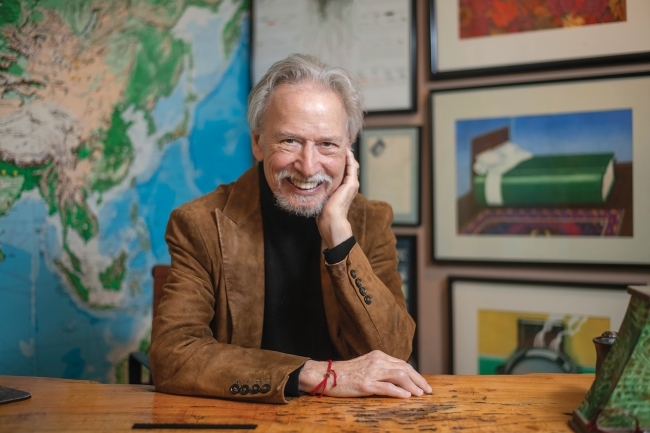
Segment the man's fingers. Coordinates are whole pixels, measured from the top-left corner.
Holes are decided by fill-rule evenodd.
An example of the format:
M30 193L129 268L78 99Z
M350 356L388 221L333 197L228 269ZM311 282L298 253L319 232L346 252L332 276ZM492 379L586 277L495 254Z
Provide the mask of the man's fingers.
M349 176L350 180L358 180L359 172L359 163L355 159L351 149L348 148L346 158L346 175Z
M406 363L406 371L408 374L411 381L425 393L432 393L432 388L428 383L410 364Z
M408 374L410 381L416 385L420 389L425 393L432 393L432 388L428 383L411 365L400 359L391 356L380 351L376 351L371 355L383 361L390 362L394 364L394 368L400 368ZM415 392L411 389L407 388L412 394L416 395L420 395L419 393Z
M424 393L431 394L432 392L432 388L424 378L418 373L414 370L413 369L413 374L410 375L411 379Z
M390 382L374 382L372 392L375 395L387 396L397 398L409 398L412 394L408 391L401 387L394 384Z
M387 377L382 381L391 383L407 391L410 395L421 396L424 392L424 390L416 384L411 376L408 371L401 369L395 369L387 371Z

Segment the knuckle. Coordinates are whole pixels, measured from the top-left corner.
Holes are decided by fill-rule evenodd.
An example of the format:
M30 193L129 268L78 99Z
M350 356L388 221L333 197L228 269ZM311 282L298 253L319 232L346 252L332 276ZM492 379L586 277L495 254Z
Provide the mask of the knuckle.
M396 378L400 380L404 380L408 379L409 376L408 375L404 370L397 370L396 374Z

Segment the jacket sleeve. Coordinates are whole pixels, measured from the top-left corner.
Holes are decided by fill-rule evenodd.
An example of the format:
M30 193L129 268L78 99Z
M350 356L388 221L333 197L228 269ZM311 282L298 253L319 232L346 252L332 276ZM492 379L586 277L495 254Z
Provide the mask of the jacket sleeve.
M290 373L305 363L307 358L254 348L246 348L217 341L210 326L215 314L227 314L227 310L215 304L215 288L212 281L222 281L220 260L221 252L209 254L202 234L195 221L186 211L176 209L172 214L167 227L166 237L171 257L171 268L152 328L152 340L149 353L154 381L157 390L168 393L252 400L273 403L288 403L283 392Z
M392 210L388 204L376 201L366 201L365 224L353 223L353 227L359 225L363 228L361 233L355 233L358 242L351 250L347 257L339 263L325 265L331 281L333 294L325 294L326 309L336 311L327 318L330 322L330 333L338 349L345 358L350 359L377 349L397 358L407 360L411 353L415 326L413 319L408 314L397 267L398 262L395 237L391 229L393 215Z

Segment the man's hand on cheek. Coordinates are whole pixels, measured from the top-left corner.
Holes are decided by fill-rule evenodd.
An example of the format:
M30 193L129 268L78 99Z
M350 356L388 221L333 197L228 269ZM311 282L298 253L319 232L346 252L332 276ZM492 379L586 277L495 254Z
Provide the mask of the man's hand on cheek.
M345 174L341 184L329 198L322 211L316 220L321 235L327 247L332 248L344 241L352 236L352 232L351 227L347 219L348 210L359 189L358 173L359 169L359 165L354 156L349 146L346 151L346 161Z

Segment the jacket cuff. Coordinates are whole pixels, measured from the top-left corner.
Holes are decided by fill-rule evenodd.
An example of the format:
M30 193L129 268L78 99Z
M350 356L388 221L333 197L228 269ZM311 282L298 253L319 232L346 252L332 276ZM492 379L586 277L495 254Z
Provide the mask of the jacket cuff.
M300 397L299 386L299 376L301 371L304 366L304 364L290 374L288 380L285 385L284 392L285 397Z
M330 249L325 249L323 252L325 260L328 264L335 264L340 262L346 258L356 243L356 240L354 236L351 237L342 242L334 247Z

